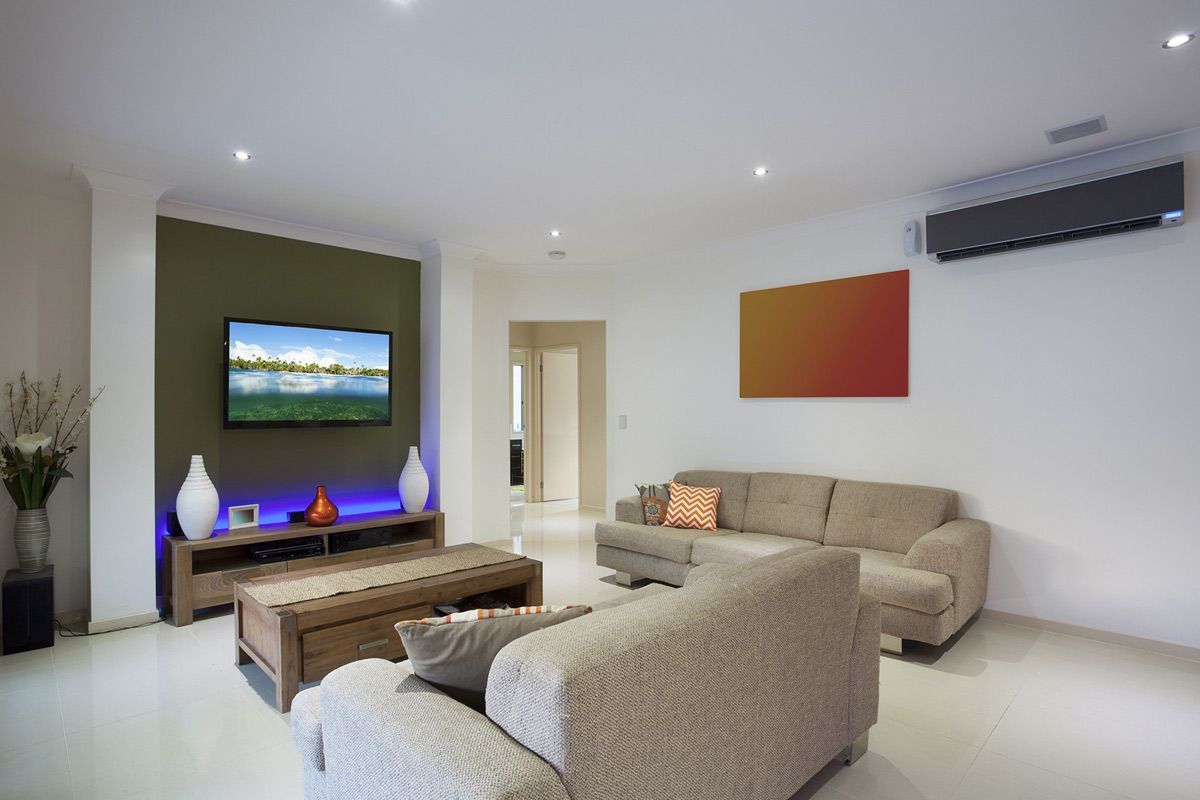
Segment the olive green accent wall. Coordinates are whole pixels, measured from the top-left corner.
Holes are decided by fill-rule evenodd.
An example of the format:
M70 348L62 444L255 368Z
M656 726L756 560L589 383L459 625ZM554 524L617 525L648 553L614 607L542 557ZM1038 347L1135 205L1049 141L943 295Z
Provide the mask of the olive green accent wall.
M157 218L155 398L156 517L159 533L188 469L191 454L201 454L222 501L218 527L225 526L227 506L254 503L280 510L306 507L318 484L326 484L330 496L346 513L362 503L398 500L396 482L410 446L419 442L420 262L169 218ZM255 430L223 430L222 421L223 320L227 316L391 331L393 335L392 425L386 427Z

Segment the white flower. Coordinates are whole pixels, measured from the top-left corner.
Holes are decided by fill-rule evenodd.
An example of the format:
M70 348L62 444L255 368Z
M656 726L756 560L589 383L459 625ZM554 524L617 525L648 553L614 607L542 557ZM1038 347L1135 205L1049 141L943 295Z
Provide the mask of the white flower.
M47 447L52 441L51 437L41 432L23 434L17 437L14 443L20 452L27 458L32 456L38 449Z

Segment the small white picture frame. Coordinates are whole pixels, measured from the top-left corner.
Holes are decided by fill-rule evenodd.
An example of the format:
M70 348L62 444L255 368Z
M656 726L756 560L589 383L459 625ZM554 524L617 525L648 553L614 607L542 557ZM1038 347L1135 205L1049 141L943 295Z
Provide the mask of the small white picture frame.
M259 523L259 504L251 504L250 505L230 506L228 510L229 526L229 530L232 530L251 527L257 527Z

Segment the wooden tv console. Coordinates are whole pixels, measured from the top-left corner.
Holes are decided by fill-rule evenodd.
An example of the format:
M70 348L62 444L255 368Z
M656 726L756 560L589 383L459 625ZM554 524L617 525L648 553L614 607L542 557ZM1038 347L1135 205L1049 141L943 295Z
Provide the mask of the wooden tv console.
M234 598L234 584L239 578L264 576L397 554L444 547L444 515L439 510L411 514L395 511L347 515L328 527L314 528L302 523L279 523L219 532L207 539L189 540L182 536L164 536L163 568L164 613L169 610L175 626L191 625L196 609L232 603ZM261 563L250 557L247 547L261 542L320 537L323 555L290 560ZM381 534L388 544L338 552L331 551L330 539L336 535L356 532Z

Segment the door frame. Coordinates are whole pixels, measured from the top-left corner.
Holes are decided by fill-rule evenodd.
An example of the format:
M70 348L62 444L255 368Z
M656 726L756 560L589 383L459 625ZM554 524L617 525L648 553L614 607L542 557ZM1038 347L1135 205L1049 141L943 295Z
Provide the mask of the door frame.
M533 385L530 397L532 407L526 428L526 498L527 502L543 502L543 458L542 377L542 355L547 352L574 351L576 355L577 405L576 412L579 422L577 434L577 455L578 465L576 497L581 497L583 460L582 389L581 346L576 342L530 348L535 368L530 371Z
M525 490L525 501L530 501L530 431L532 411L532 374L533 348L524 346L509 346L509 401L511 405L513 388L512 366L522 365L522 429L523 473L522 479ZM513 435L511 429L511 407L509 414L510 426L509 442Z

